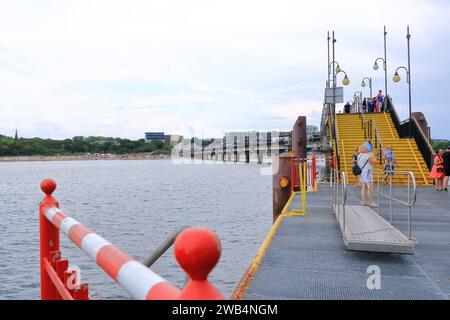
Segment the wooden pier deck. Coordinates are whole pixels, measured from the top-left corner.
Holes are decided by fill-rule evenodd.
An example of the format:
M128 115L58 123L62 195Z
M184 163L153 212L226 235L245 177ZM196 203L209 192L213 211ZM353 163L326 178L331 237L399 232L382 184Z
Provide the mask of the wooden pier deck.
M417 203L413 211L413 236L419 240L414 255L353 251L348 249L344 242L334 214L331 209L329 187L321 184L318 193L308 193L308 215L304 217L285 217L271 240L266 242L267 248L259 265L249 269L251 276L243 277L247 280L240 283L235 293L240 293L240 298L254 300L267 299L321 300L450 300L450 194L434 192L431 187L418 187ZM393 225L404 234L408 234L407 209L395 204ZM372 289L367 286L373 265L380 269L380 289ZM347 204L352 205L359 205L359 188L349 187ZM389 210L386 201L379 206L380 213L387 221ZM405 195L406 189L395 189L397 196ZM290 208L298 208L300 199L295 199Z

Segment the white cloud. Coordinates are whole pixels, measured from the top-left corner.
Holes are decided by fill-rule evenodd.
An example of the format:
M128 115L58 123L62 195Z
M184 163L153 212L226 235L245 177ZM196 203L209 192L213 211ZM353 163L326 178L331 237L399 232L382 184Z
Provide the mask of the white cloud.
M293 1L226 1L210 0L188 1L69 1L23 1L0 1L0 88L0 133L12 134L17 126L24 136L42 135L60 138L80 134L99 134L139 138L143 131L154 129L197 135L218 136L236 123L242 128L275 127L304 112L311 117L310 123L319 123L326 72L326 31L334 28L337 33L337 59L349 74L352 83L345 93L351 97L364 76L373 75L375 87L383 87L383 73L371 70L374 58L382 54L382 25L388 24L390 69L406 63L405 25L411 24L415 110L423 108L437 135L445 135L444 121L434 115L430 105L437 105L444 97L434 86L437 77L449 85L448 53L450 32L446 22L450 14L450 4L439 1L380 1L356 0L336 1L318 0L313 2ZM391 93L400 104L408 103L405 84L390 85ZM402 108L401 117L407 117Z

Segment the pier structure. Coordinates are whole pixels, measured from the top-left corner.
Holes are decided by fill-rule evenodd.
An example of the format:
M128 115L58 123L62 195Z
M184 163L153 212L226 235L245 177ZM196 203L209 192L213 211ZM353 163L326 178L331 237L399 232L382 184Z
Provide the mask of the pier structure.
M276 131L264 132L250 131L252 132L229 132L221 139L216 139L212 141L206 141L207 145L202 139L196 138L186 139L173 148L172 157L196 160L205 160L229 162L258 163L270 163L273 157L290 151L291 137L291 132L280 132Z
M410 102L410 117L402 122L390 96L385 96L375 113L361 103L363 97L360 92L357 108L343 113L337 113L336 104L343 102L343 88L337 88L336 76L343 71L335 59L335 37L333 32L332 61L330 62L330 36L328 36L329 50L328 74L321 123L321 137L322 149L326 150L328 181L312 189L308 188L297 163L294 143L290 155L281 155L279 159L279 172L273 176L273 226L232 295L232 299L357 300L450 300L450 283L448 279L450 272L449 246L450 242L450 199L447 193L434 192L429 176L435 154L430 144L430 132L423 114L419 118L412 116ZM363 143L371 145L370 153L377 161L368 172L368 190L372 196L368 204L361 205L361 191L358 185L359 177L355 177L352 172L353 160L352 155ZM383 183L385 150L393 148L396 160L394 172ZM350 83L346 72L343 85ZM394 81L400 80L396 72Z

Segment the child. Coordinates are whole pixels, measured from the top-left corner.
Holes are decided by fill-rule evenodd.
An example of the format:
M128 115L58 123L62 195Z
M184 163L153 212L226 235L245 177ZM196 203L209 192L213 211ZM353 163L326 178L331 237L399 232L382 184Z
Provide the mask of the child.
M384 158L385 166L384 164L385 175L383 179L383 183L387 185L388 181L389 176L393 176L396 163L394 153L393 155L393 150L392 146L388 146L384 154Z

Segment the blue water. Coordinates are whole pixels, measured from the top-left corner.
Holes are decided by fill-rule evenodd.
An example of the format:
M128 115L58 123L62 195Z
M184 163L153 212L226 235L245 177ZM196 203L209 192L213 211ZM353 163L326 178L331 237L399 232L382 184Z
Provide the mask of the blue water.
M61 208L82 223L139 261L143 261L166 237L182 225L202 226L214 230L219 236L222 246L222 257L209 279L228 297L247 268L272 224L272 212L271 177L261 175L259 165L175 165L168 161L151 160L147 161L79 161L57 162L24 162L0 163L0 299L39 299L39 240L38 205L43 195L39 188L39 183L49 176L57 181L58 187L54 195L60 202ZM81 280L89 283L91 296L106 299L127 299L128 295L67 238L61 235L61 249L63 257L69 259L70 264L81 269ZM183 285L185 276L170 250L151 268L156 272L179 287Z

